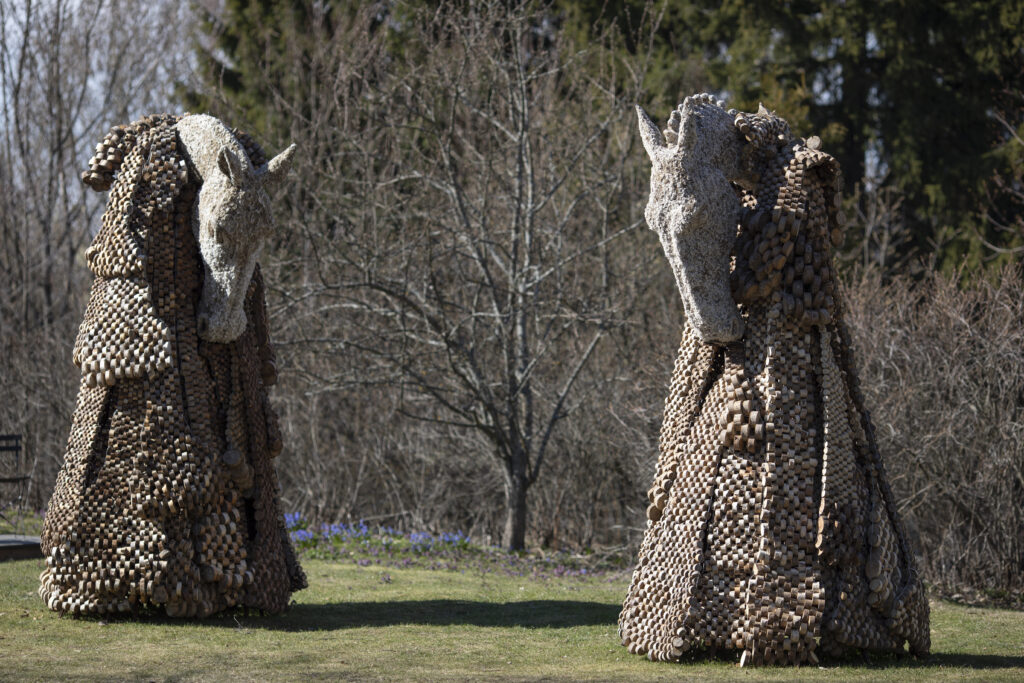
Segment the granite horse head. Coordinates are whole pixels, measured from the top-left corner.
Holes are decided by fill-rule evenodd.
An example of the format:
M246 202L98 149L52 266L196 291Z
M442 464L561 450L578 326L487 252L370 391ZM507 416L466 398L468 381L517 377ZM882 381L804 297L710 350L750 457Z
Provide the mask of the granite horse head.
M189 115L177 122L176 128L185 153L202 182L193 213L193 231L199 246L204 266L203 288L197 311L199 336L208 341L224 343L237 339L245 329L244 300L260 249L274 229L268 194L287 174L295 148L294 144L261 167L254 167L239 142L222 122L208 115Z
M651 189L645 217L651 229L658 233L664 250L673 270L688 321L703 341L722 344L737 340L743 335L744 325L730 291L730 257L735 239L741 203L735 186L751 188L756 181L746 159L745 140L734 124L735 112L727 111L708 94L689 96L671 115L667 129L662 133L641 108L637 107L640 131L644 146L652 162Z

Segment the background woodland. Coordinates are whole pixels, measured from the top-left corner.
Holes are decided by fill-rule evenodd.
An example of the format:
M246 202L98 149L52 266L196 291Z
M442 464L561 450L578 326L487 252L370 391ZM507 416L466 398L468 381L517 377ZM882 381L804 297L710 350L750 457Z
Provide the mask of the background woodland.
M628 556L641 533L664 399L682 324L681 305L657 238L643 223L649 173L631 107L639 102L660 121L689 93L711 90L747 111L763 102L841 161L846 180L847 241L837 256L862 378L888 472L930 582L1006 593L1024 589L1024 1L802 1L782 3L610 0L431 2L424 0L203 0L194 4L113 0L0 0L0 432L23 433L33 479L20 504L44 508L63 455L79 378L70 354L91 281L83 255L98 227L105 197L87 191L77 178L108 127L154 112L208 111L255 135L271 153L294 141L300 146L289 190L276 197L277 233L261 257L281 375L273 395L287 443L278 463L287 508L323 522L357 520L436 532L459 529L484 542Z

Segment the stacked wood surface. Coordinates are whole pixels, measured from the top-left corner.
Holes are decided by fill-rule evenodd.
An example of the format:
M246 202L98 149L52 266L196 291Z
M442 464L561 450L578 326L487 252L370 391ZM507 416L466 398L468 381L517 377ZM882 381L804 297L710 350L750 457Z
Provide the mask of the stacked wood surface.
M73 354L83 376L66 454L47 513L42 540L46 561L39 592L51 609L78 614L107 614L151 608L179 617L203 616L238 605L277 613L287 606L291 593L307 585L285 530L273 460L282 451L282 440L266 390L276 379L274 354L269 341L262 281L257 268L244 302L248 325L241 337L228 345L205 342L196 335L196 308L204 273L193 229L193 211L200 185L184 158L174 127L177 117L161 115L114 128L98 147L83 180L96 191L111 190L101 229L86 256L96 279ZM256 166L266 162L261 149L247 135L235 133Z
M817 150L818 142L795 139L784 121L763 110L757 114L736 114L735 124L755 151L760 180L755 191L744 193L731 285L747 327L743 340L723 346L703 343L689 326L684 332L665 410L656 476L649 493L648 525L619 623L620 636L629 650L659 660L674 660L696 650L735 650L743 662L798 663L817 661L817 653L841 654L852 649L929 652L929 617L927 599L886 478L861 394L834 274L831 247L841 237L840 172L834 158ZM665 131L670 144L678 131Z

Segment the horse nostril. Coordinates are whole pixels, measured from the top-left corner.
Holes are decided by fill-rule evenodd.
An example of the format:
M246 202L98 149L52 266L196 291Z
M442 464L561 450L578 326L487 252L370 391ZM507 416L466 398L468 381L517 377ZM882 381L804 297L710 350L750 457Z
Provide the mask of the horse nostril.
M204 336L208 332L209 326L209 322L207 316L203 315L199 315L197 322L197 331L199 335Z
M734 341L735 340L741 339L745 332L745 325L742 319L738 316L732 321L731 328L731 333Z

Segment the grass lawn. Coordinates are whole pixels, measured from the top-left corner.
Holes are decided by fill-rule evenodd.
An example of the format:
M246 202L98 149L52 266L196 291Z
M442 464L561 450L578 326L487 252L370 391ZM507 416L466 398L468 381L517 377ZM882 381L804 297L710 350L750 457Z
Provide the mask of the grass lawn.
M932 604L933 657L927 662L889 658L796 669L775 668L741 669L729 662L655 663L628 654L617 642L615 622L627 579L626 575L538 579L496 575L469 570L463 573L419 568L400 569L309 559L303 561L312 587L295 595L295 606L286 614L273 617L223 616L196 623L156 619L115 621L63 618L45 609L35 591L42 560L0 563L0 679L22 681L104 679L155 680L471 679L620 680L1024 680L1024 612L965 607L941 602Z
M27 513L9 508L0 508L0 534L11 534L33 536L39 536L42 530L43 520L41 516L31 513Z

